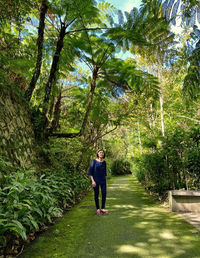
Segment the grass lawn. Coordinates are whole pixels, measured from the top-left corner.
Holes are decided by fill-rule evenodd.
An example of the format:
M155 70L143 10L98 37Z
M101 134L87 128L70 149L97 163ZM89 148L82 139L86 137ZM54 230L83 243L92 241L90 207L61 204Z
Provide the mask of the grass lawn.
M95 215L95 208L93 198L93 192L89 193L81 202L70 211L46 232L40 235L29 247L25 249L20 258L45 258L64 257L68 258L95 257L107 258L136 257L158 257L162 258L173 257L187 258L200 257L200 235L195 228L177 216L171 213L149 198L137 181L132 175L127 176L123 176L112 179L108 186L107 202L106 207L109 211L109 215Z

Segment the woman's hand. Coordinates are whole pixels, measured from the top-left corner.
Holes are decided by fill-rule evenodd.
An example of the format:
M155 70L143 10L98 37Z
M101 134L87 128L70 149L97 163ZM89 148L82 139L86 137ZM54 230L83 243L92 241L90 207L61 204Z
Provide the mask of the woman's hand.
M95 186L96 188L96 183L93 179L92 184L93 189Z

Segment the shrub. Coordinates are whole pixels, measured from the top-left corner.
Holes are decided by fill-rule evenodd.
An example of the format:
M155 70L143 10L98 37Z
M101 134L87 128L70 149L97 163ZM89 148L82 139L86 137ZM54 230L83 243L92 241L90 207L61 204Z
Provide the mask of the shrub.
M112 165L111 163L111 174L114 175L118 175L131 174L131 167L129 162L123 159L118 160L113 161Z
M156 143L156 139L152 139L155 143L150 146L143 154L136 158L134 158L134 162L136 167L136 174L139 181L143 183L148 190L158 193L159 195L163 195L167 190L174 189L193 189L198 190L200 186L200 181L199 170L200 164L199 133L200 129L195 127L187 130L183 128L178 127L173 129L166 132L166 137L159 138L159 144Z
M27 235L36 232L47 223L51 223L53 218L60 216L65 208L69 207L75 203L75 202L84 191L88 190L90 186L88 176L85 174L81 174L77 172L67 171L51 171L46 169L46 170L40 172L42 176L36 177L35 175L35 171L26 171L20 170L8 176L6 182L0 189L0 245L7 249L10 249L17 239L27 239Z

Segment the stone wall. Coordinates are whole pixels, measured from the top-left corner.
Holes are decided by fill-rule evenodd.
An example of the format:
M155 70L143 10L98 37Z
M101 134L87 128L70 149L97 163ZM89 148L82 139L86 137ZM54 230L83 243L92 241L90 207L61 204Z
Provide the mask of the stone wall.
M168 192L169 199L169 203L170 207L173 212L195 212L200 213L200 191L196 191L180 190L172 190Z
M0 89L0 148L1 152L7 156L13 164L18 165L25 168L31 167L34 163L35 157L34 144L34 133L30 118L29 109L28 105L24 102L22 98L17 94L10 90L5 91L5 90Z

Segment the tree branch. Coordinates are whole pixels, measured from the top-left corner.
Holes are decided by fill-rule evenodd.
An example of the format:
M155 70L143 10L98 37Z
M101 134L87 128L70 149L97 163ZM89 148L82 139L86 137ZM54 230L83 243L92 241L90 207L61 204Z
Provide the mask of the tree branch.
M103 134L99 136L95 137L91 143L92 144L97 140L100 138L101 138L108 134L117 129L118 126L116 125L112 130L108 131Z
M91 71L93 70L91 65L85 60L81 57L79 58L88 66Z
M198 124L200 124L200 120L199 120L192 118L181 115L177 115L177 117L185 118L193 121L198 122Z
M67 23L66 28L70 26L77 18L75 18L73 19ZM67 33L66 32L66 34L67 34Z
M51 133L47 136L53 137L60 138L75 138L81 136L80 132L78 133Z
M109 29L110 28L105 28L97 27L95 28L84 28L70 31L66 32L66 34L70 34L75 32L86 31L99 30L105 29Z
M81 135L80 131L79 133L52 133L47 136L53 137L60 138L73 138L80 137ZM101 138L108 134L117 129L117 126L114 127L116 128L114 128L109 131L108 131L101 135L96 137L93 140L90 144L92 144L97 140L100 138Z

